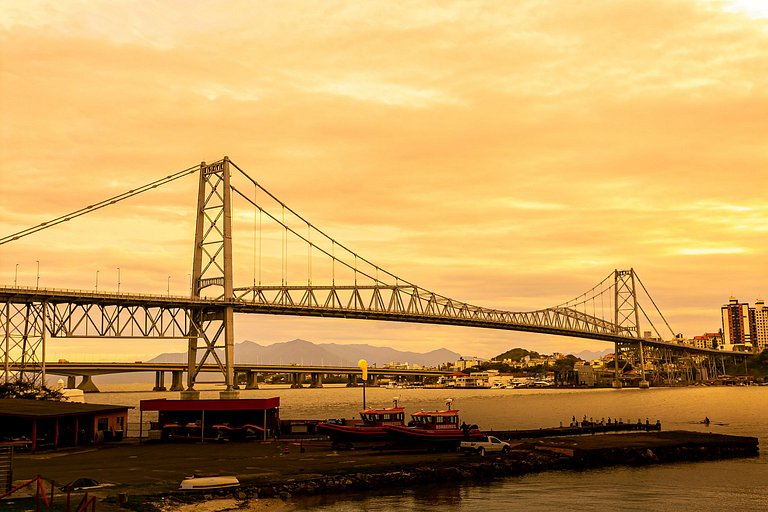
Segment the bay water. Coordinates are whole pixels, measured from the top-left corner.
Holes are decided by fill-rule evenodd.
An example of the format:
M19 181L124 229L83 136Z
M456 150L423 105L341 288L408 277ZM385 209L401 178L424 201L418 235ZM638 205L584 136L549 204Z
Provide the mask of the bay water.
M381 489L374 493L336 495L300 500L290 506L295 510L342 511L441 511L449 508L453 511L477 511L556 510L560 511L631 510L682 511L768 510L768 387L757 386L723 387L688 387L640 389L564 389L470 390L410 388L402 389L366 388L367 407L390 406L395 396L408 413L444 408L446 399L452 399L454 408L459 409L462 421L478 424L484 430L529 429L568 425L574 416L578 419L637 421L661 421L663 430L689 430L759 437L762 450L760 457L720 461L631 467L615 467L583 471L555 471L517 477L508 477L485 484L440 483L408 489ZM240 391L241 398L281 397L280 415L282 419L354 418L362 407L363 389L329 386L319 389L292 389L276 386L266 386L258 390ZM87 395L87 402L127 405L137 407L129 413L129 429L137 435L140 400L151 398L179 398L178 392L141 392L141 385L104 386L103 393ZM218 398L218 390L201 388L201 398ZM706 416L712 421L708 426L700 423Z

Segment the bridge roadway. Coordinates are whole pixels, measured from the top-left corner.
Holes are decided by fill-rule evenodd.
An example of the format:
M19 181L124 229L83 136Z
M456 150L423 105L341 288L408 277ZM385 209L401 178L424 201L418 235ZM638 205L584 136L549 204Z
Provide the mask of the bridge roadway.
M84 379L77 387L87 392L99 392L92 379L93 376L120 373L155 372L155 390L165 390L164 372L170 372L172 376L171 391L183 391L182 374L188 370L187 363L146 363L138 361L132 363L120 362L63 362L46 362L45 369L47 374L66 376L71 379L67 387L71 388L75 387L74 377L80 376ZM352 383L353 377L362 374L360 367L334 366L317 366L245 364L234 364L235 374L244 374L246 389L258 389L257 374L288 374L293 386L300 387L308 374L311 380L310 387L322 387L323 375L347 375ZM450 375L451 371L428 369L411 369L377 368L373 366L368 368L368 373L376 383L379 377L399 377L412 378L435 377ZM201 372L220 372L219 366L211 364L199 366ZM22 369L16 364L12 364L10 370L15 371Z
M641 341L644 346L677 351L696 355L743 356L749 355L694 347L674 342L640 339L633 337L605 332L606 321L576 311L554 308L523 313L513 313L479 308L471 311L465 316L437 311L433 313L380 310L368 307L336 307L268 303L236 299L192 298L185 296L113 293L73 290L0 287L0 303L20 304L45 303L73 308L106 307L139 308L148 309L155 308L168 311L219 310L230 305L235 313L287 315L359 319L450 325L530 332L562 336L586 338L621 344L636 344ZM170 336L124 336L112 335L102 332L95 336L64 330L63 320L60 325L54 325L50 328L54 337L143 338L187 338L181 333ZM583 325L594 320L604 332L574 329L571 325ZM546 320L564 323L570 327L545 324ZM530 318L533 323L523 323L514 319ZM313 287L304 287L307 291L312 291Z
M160 372L187 371L187 363L146 363L137 361L132 363L118 362L45 362L46 373L58 375L97 375L153 371ZM272 365L235 363L234 367L236 372L248 372L278 374L342 374L346 375L361 374L361 369L357 367L337 366ZM368 367L368 374L372 376L407 376L438 377L451 374L453 370L449 371L426 369L406 369ZM202 365L200 371L207 372L216 372L221 371L217 365ZM15 364L11 369L18 370Z

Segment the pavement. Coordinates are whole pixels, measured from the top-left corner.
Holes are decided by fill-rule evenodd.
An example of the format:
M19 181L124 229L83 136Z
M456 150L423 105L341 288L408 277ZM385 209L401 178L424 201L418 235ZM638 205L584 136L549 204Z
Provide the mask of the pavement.
M67 449L36 454L18 453L14 455L13 479L16 484L39 475L48 482L53 481L57 487L81 477L91 478L109 486L103 488L90 490L90 494L116 502L120 493L129 497L161 495L178 490L180 483L185 477L195 475L234 475L244 484L262 485L279 481L308 479L321 476L359 472L389 471L426 461L445 462L462 459L463 455L454 452L396 451L365 450L339 451L332 450L328 441L318 440L307 441L289 440L261 442L256 441L217 443L171 443L145 442L140 445L136 439L128 439L121 442L80 449ZM109 510L100 503L99 510Z
M120 498L139 503L144 497L153 502L178 491L181 480L191 475L235 475L243 485L263 486L337 475L394 472L427 463L433 466L458 466L467 461L462 453L419 450L378 450L374 449L334 451L327 440L248 441L216 443L182 442L171 443L149 442L139 443L135 438L116 443L103 444L97 447L61 450L35 454L17 453L13 459L14 483L31 479L38 475L59 487L78 478L92 478L108 486L88 492L100 499L98 511L120 510L117 504ZM542 439L516 443L512 453L540 453L544 449L555 454L571 456L575 453L599 458L609 452L627 453L626 450L669 449L686 446L707 447L715 451L722 447L748 446L757 450L757 439L752 438L679 431L628 434L610 434ZM56 500L60 502L62 493L57 491ZM619 455L616 463L622 462Z

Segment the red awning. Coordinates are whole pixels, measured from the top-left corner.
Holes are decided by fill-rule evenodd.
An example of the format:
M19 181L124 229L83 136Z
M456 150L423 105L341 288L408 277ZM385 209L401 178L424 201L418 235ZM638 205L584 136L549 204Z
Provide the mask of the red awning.
M174 400L162 399L140 400L140 411L222 411L245 410L259 410L278 409L280 404L280 397L274 397L262 399L222 399L200 400Z

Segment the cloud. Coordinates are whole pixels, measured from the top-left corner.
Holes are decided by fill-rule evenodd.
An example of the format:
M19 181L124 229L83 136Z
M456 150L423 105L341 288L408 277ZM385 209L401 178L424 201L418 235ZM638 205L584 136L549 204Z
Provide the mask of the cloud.
M410 2L295 2L6 2L0 26L0 138L3 203L0 207L0 233L13 232L201 162L229 156L260 183L326 233L391 273L451 297L485 306L524 310L558 304L588 289L615 268L635 268L654 288L654 297L680 319L679 331L696 333L716 328L722 297L764 295L766 212L768 104L766 20L749 11L728 11L737 4L690 1L485 2L415 5ZM26 284L39 260L45 285L92 288L95 271L121 267L128 290L164 292L168 281L182 293L190 270L197 183L192 177L2 248L0 276L8 283L18 262ZM306 330L327 341L365 336L404 346L422 338L425 348L472 338L490 355L506 350L507 335L400 326L396 329L318 324ZM235 218L238 276L252 282L258 262L254 211L238 199ZM263 235L273 254L262 257L261 277L281 279L281 232L271 225ZM306 280L307 248L289 245L291 279ZM275 341L296 338L292 321L277 317L261 334ZM331 269L313 254L313 278L326 280ZM258 195L247 181L237 184L248 194ZM245 321L243 338L259 328Z

